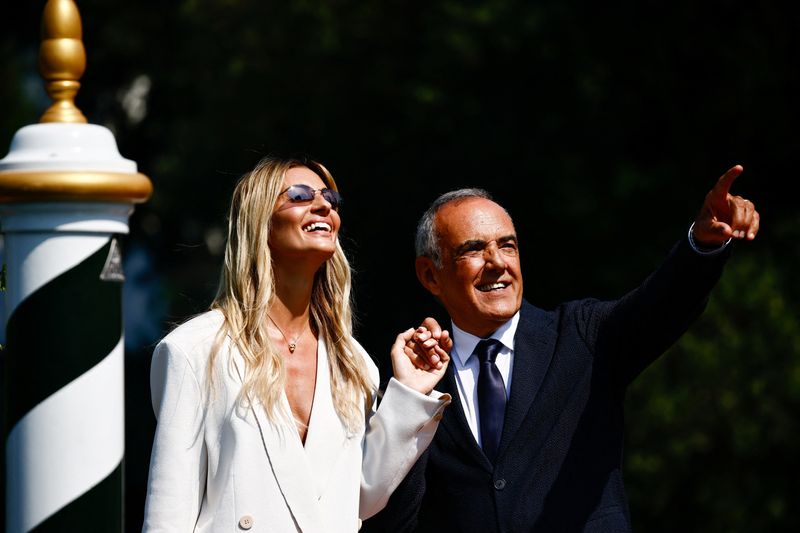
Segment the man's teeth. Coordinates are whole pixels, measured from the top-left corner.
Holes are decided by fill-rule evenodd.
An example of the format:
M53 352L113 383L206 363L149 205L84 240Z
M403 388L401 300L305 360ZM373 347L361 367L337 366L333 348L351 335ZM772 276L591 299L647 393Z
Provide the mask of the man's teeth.
M319 230L331 231L331 228L329 224L322 222L316 222L303 227L303 231L308 232Z
M483 285L477 286L478 290L485 292L488 291L505 288L507 285L506 283L496 282L498 283L494 283Z

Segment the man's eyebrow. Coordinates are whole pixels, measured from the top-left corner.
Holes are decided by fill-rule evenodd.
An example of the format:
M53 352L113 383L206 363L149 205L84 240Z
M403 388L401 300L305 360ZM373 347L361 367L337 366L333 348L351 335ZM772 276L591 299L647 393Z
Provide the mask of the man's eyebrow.
M479 239L473 239L462 242L455 250L455 255L457 256L469 251L484 249L488 243L487 241ZM511 242L517 243L517 238L515 234L505 235L494 240L500 245Z
M478 239L463 241L455 250L455 255L457 256L463 254L464 252L482 249L486 247L487 243L486 241Z

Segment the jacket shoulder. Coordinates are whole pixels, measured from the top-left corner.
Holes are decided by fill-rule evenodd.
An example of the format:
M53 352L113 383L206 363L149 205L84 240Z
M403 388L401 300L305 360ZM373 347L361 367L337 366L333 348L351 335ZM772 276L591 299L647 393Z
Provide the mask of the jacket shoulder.
M156 351L167 348L180 350L189 359L205 358L215 340L216 336L223 324L224 320L222 313L217 310L211 310L191 318L177 327L162 339L156 347Z
M594 298L586 298L559 303L553 310L546 310L533 306L524 300L521 309L519 328L526 332L535 331L540 333L548 331L555 335L559 335L571 331L585 338L589 331L595 328L602 318L613 305L614 301L605 301Z
M559 305L556 309L551 310L547 310L537 307L523 299L520 309L520 316L518 328L542 328L555 329L555 325L557 324L559 315L564 312L564 304Z

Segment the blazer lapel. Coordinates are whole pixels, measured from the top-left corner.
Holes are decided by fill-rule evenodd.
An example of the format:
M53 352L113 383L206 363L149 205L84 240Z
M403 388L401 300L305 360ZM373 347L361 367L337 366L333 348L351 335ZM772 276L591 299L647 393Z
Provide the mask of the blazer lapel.
M251 399L250 410L255 419L273 476L296 523L301 531L323 531L325 527L319 508L316 491L308 488L316 486L312 470L296 429L292 427L279 427L270 421L260 402ZM234 363L240 379L243 379L244 363L237 351ZM285 409L289 409L288 401L284 393L281 398Z
M451 363L447 369L444 377L440 383L443 392L449 393L453 397L451 407L446 409L440 424L439 432L446 431L451 437L452 441L490 473L493 468L491 463L480 448L467 422L455 377L454 365Z
M358 441L358 439L348 439L346 432L335 409L331 393L329 364L327 351L324 344L321 340L318 345L316 385L312 410L304 449L315 483L314 487L317 498L321 498L332 481L331 477L339 460L348 446Z
M519 430L523 421L533 404L549 367L554 353L556 334L549 314L523 301L519 322L515 336L514 358L511 388L507 405L502 435L498 455L502 455L508 445Z

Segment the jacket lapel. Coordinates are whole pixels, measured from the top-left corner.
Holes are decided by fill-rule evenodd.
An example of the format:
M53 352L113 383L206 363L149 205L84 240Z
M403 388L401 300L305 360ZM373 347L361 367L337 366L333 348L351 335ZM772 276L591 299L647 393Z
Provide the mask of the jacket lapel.
M322 497L332 480L331 478L337 464L347 447L359 441L358 439L348 439L346 432L335 409L331 393L328 354L324 344L321 340L318 345L316 386L313 404L304 450L314 478L315 493L318 499Z
M450 363L440 384L444 392L449 393L452 397L452 406L446 409L438 431L444 430L451 436L451 440L467 454L488 471L492 471L492 465L478 445L467 422L462 403L456 382L454 364Z
M508 445L519 430L525 417L530 410L538 393L553 357L556 335L553 328L551 315L531 305L523 300L518 327L515 336L514 356L511 388L508 400L498 456L503 454Z
M308 488L316 486L313 472L298 434L295 428L279 426L270 421L261 403L251 399L250 410L255 419L273 476L300 531L323 531L325 527L320 511L316 491ZM244 363L237 351L234 360L239 377L243 379ZM285 409L289 409L288 401L284 393L282 400ZM317 395L315 389L315 401Z

